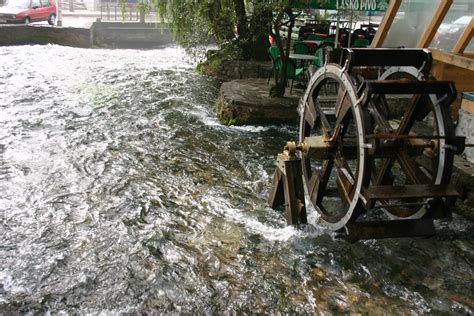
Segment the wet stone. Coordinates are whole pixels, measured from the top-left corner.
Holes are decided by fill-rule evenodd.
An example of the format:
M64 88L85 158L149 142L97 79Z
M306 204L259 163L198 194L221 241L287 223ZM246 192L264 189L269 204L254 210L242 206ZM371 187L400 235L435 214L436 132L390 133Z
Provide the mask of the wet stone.
M269 96L270 85L266 79L243 79L241 80L235 80L223 83L220 89L219 95L216 106L217 115L222 123L229 125L254 125L267 124L290 123L296 124L298 116L297 109L300 97L304 91L294 88L291 95L288 90L284 98L275 98Z

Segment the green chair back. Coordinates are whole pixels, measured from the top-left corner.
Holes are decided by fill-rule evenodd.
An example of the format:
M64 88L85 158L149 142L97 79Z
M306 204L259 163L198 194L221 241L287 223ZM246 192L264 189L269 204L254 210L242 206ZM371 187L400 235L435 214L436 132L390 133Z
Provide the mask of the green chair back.
M299 54L305 54L305 55L309 53L309 47L305 44L300 42L296 42L294 45L294 53Z
M289 59L288 61L287 72L287 78L291 79L296 77L302 74L303 70L303 68L297 68L296 63L293 59ZM275 61L275 69L279 71L281 70L282 66L282 61L280 56L278 56Z
M369 46L370 44L368 40L366 39L356 39L353 44L352 47L358 47L365 48Z
M324 40L324 37L314 34L310 34L307 36L307 40L322 41Z
M270 57L274 60L275 60L277 56L278 57L280 56L280 52L277 46L271 46L269 49L269 53Z
M330 42L335 43L335 37L329 37L325 39L324 38L324 42Z
M320 45L318 49L316 50L315 55L316 59L313 63L316 67L320 67L323 65L324 61L324 48L326 47L330 47L334 48L335 47L335 43L331 41L323 41Z

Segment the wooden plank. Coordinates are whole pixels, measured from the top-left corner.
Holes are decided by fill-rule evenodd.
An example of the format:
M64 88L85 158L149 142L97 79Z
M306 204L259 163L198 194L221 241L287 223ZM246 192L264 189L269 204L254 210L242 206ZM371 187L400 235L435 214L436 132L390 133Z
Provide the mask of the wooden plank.
M437 197L456 197L459 195L451 185L447 185L418 184L420 185L391 186L391 185L372 186L363 190L365 197L370 200L379 200L402 199Z
M269 194L268 202L271 208L274 209L285 204L285 200L283 188L282 173L279 169L278 166L275 170L272 183L272 187Z
M456 89L459 92L471 92L474 86L474 59L467 58L456 54L437 51L432 51L434 58L432 69L432 75L439 80L455 81ZM461 106L462 97L460 93L459 93L456 99L451 106L453 119L457 120L458 116L458 111Z
M473 37L474 33L474 17L472 17L470 22L453 49L453 53L455 53L462 54L470 42Z
M469 92L473 91L474 83L474 70L471 70L454 65L435 61L432 68L432 74L437 80L450 81L454 81L456 86L456 90L459 92ZM459 102L461 96L459 93Z
M392 238L409 237L427 237L435 235L435 230L432 219L416 219L414 220L395 220L383 222L381 221L354 222L347 225L349 234L345 238L350 242L355 242L359 240L370 239Z
M464 68L471 71L474 71L474 59L468 57L453 53L440 51L438 50L432 50L432 55L434 60L462 68Z
M443 0L439 5L437 10L433 18L425 31L418 44L417 47L423 48L427 48L430 44L436 33L445 16L452 4L453 0Z
M365 80L368 92L367 95L378 94L442 94L455 95L456 91L454 85L449 81L434 80L426 81L416 81L394 80Z
M402 1L400 0L391 0L388 8L385 14L376 34L372 42L371 47L378 48L382 47L384 41L389 30L391 26Z
M285 202L285 208L287 223L289 225L307 224L303 182L302 178L301 161L300 159L289 159L284 162L286 172L282 177Z
M368 66L368 67L373 66L412 66L423 71L429 71L432 63L432 57L430 51L426 49L420 49L416 48L412 49L390 49L386 48L382 50L376 50L360 48L351 48L351 51L346 50L343 52L347 52L345 57L349 59L350 61L349 67Z
M471 113L474 113L474 101L469 100L465 99L463 99L461 107L463 111Z

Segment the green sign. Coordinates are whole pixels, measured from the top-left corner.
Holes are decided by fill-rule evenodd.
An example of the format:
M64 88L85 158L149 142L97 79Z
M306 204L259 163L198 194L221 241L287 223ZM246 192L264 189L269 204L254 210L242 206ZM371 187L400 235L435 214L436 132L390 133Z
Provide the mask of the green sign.
M311 8L315 9L338 10L343 10L366 11L386 11L389 4L389 0L305 0L299 0L301 1L296 1L295 8Z

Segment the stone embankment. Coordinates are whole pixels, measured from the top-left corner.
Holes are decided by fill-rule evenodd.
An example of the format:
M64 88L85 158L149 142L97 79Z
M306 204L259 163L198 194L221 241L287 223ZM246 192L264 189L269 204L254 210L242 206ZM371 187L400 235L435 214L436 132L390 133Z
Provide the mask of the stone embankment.
M275 82L272 78L268 80L272 73L272 65L270 61L264 62L229 60L216 58L210 58L210 61L205 64L198 67L199 71L223 81L216 104L216 110L217 116L222 123L226 125L246 125L279 124L285 123L296 124L297 120L297 109L300 97L303 93L303 91L294 87L292 93L288 90L283 98L270 97L269 93L271 86Z
M250 78L252 79L241 79L224 82L221 87L216 105L217 116L224 124L231 125L254 125L284 123L296 124L298 116L297 113L297 108L302 91L297 89L293 89L293 94L282 98L273 98L269 96L269 86L266 79Z
M54 44L84 48L88 48L92 46L91 32L89 28L54 27L40 25L0 25L0 46L36 44Z
M155 23L121 22L101 22L99 18L90 28L70 27L53 27L45 25L0 25L0 46L11 45L42 44L56 44L60 45L84 48L100 47L117 48L157 48L172 44L173 42L170 32L167 26L162 26Z

